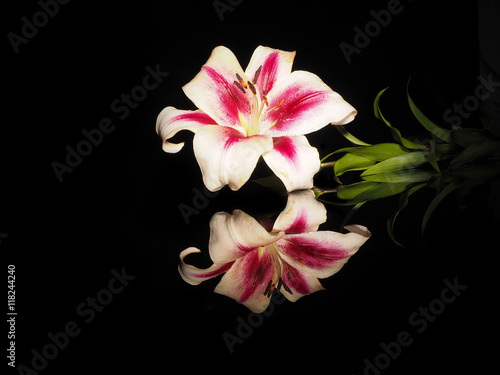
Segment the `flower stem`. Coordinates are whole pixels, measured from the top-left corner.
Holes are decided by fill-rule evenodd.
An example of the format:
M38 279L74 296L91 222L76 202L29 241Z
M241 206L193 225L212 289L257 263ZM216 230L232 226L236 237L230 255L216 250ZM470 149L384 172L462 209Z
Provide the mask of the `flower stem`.
M330 167L334 167L334 166L336 162L337 161L331 161L333 162L329 162L321 163L320 165L320 169L322 169Z
M324 194L331 193L336 193L337 191L337 189L324 189L316 187L314 187L313 190L315 194L316 198Z

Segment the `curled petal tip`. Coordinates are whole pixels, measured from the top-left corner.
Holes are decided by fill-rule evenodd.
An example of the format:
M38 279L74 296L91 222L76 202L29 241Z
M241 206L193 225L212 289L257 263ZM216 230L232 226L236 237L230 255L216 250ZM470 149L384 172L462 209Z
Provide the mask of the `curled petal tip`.
M184 146L184 142L178 143L177 144L171 143L164 141L162 147L163 151L169 153L176 153L180 151L183 147Z
M367 227L357 224L354 224L350 225L344 226L344 229L348 230L350 232L358 234L364 237L368 238L371 236L371 232L367 229Z

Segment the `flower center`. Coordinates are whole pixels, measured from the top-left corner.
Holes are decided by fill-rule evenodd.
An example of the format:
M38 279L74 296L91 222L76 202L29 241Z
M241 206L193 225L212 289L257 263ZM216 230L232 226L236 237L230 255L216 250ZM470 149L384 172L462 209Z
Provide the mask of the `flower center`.
M281 100L279 104L271 108L264 112L264 108L269 106L267 98L267 94L264 89L261 96L257 96L257 91L255 85L259 77L262 68L262 64L256 71L253 79L253 83L250 81L245 82L240 75L236 72L236 79L233 83L244 93L248 100L250 105L251 111L249 122L248 123L239 112L239 117L241 124L245 129L248 137L259 133L261 121L271 110L277 110L282 106L284 99Z
M291 278L291 266L284 261L283 260L280 255L281 251L277 245L275 243L268 245L267 244L266 249L270 255L272 262L273 268L271 278L264 292L264 295L269 298L272 294L275 289L280 290L281 288L285 289L288 293L293 294L292 290L289 287L286 283L283 278L284 271L286 271L286 278L289 282Z

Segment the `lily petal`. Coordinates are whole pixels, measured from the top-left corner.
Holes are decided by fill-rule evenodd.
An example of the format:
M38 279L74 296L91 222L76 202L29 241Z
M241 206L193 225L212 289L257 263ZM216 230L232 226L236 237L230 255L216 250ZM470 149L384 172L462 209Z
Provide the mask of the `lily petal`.
M262 46L258 46L255 50L245 71L246 75L251 78L253 82L257 87L261 97L263 92L268 93L273 89L275 82L283 79L291 73L292 66L296 51L289 52Z
M281 288L281 292L290 302L295 302L302 297L320 290L326 289L322 286L317 277L311 275L300 271L292 267L289 268L284 268L282 273L287 275L287 280L284 281L292 292L293 293L289 293L285 288Z
M244 73L235 55L227 47L219 46L213 50L211 55L199 73L187 84L182 88L185 94L196 106L215 120L217 124L234 128L243 133L246 131L241 124L241 117L249 124L251 110L250 99L235 83L238 74L245 83L249 80Z
M199 129L196 133L193 142L195 155L202 172L204 183L208 190L213 191L217 191L227 184L233 190L238 190L250 177L261 155L271 150L273 146L272 137L265 135L258 135L246 137L236 130L224 126L208 125Z
M217 276L229 270L233 263L231 262L223 264L214 264L206 269L200 269L194 266L185 263L184 260L187 255L194 253L198 253L201 251L194 247L190 247L181 252L180 257L181 263L178 267L178 270L183 280L188 283L192 285L197 285L206 280Z
M284 232L274 233L269 233L265 229L256 219L240 210L234 210L232 215L225 212L219 212L214 215L210 222L210 230L209 251L211 259L216 263L220 264L229 262L247 255L250 251L254 251L258 248L274 242L284 236Z
M371 234L365 227L359 225L345 226L351 232L344 234L331 231L323 231L298 234L286 235L281 239L277 241L277 245L283 253L286 261L293 267L304 273L321 278L329 277L338 272L353 254L364 244Z
M317 231L319 225L325 222L327 217L327 212L325 206L315 198L314 192L311 190L300 190L288 194L287 204L276 220L273 227L273 231L282 231L291 234Z
M263 155L263 157L269 167L282 181L288 191L303 189L310 189L313 185L313 178L320 168L320 163L319 154L316 148L312 147L305 136L296 136L292 137L277 137L273 138L273 149L268 153Z
M201 111L178 110L174 107L170 106L163 109L157 117L156 126L156 131L163 141L163 151L170 153L177 153L182 149L184 142L176 144L166 142L178 132L182 130L189 130L195 133L200 128L209 124L216 124L215 121L206 114Z
M268 95L269 111L262 121L260 132L276 136L304 135L318 130L329 124L340 125L345 124L353 120L357 111L338 94L329 87L315 74L304 71L294 71L281 81L277 82L273 89Z
M253 312L260 313L264 311L268 306L270 302L270 298L266 297L264 293L271 278L273 268L271 258L268 252L256 250L248 253L245 257L236 260L231 268L222 278L216 287L214 292L230 297L243 304Z

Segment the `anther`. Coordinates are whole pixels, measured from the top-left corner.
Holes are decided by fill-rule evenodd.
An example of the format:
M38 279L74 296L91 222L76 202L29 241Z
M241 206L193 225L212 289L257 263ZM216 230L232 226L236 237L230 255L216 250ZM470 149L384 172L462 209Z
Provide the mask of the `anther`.
M235 80L234 83L244 94L246 93L244 88L239 82Z
M292 290L291 290L284 281L283 283L281 279L280 278L281 284L281 285L288 293L293 294Z
M254 85L249 81L247 81L248 86L254 95L256 95L256 90Z
M239 82L242 87L247 88L247 86L241 76L237 73L236 72L236 76Z
M266 94L265 90L263 90L263 95L262 93L263 97L263 100L266 105L269 106L269 105Z
M262 64L257 70L255 73L253 80L253 82L255 85L259 77L262 67Z
M272 279L271 279L268 284L264 292L264 295L267 297L269 297L271 294L274 288L274 285L272 283Z
M275 107L274 110L278 110L283 104L284 103L284 99L282 99L278 105L278 106Z

